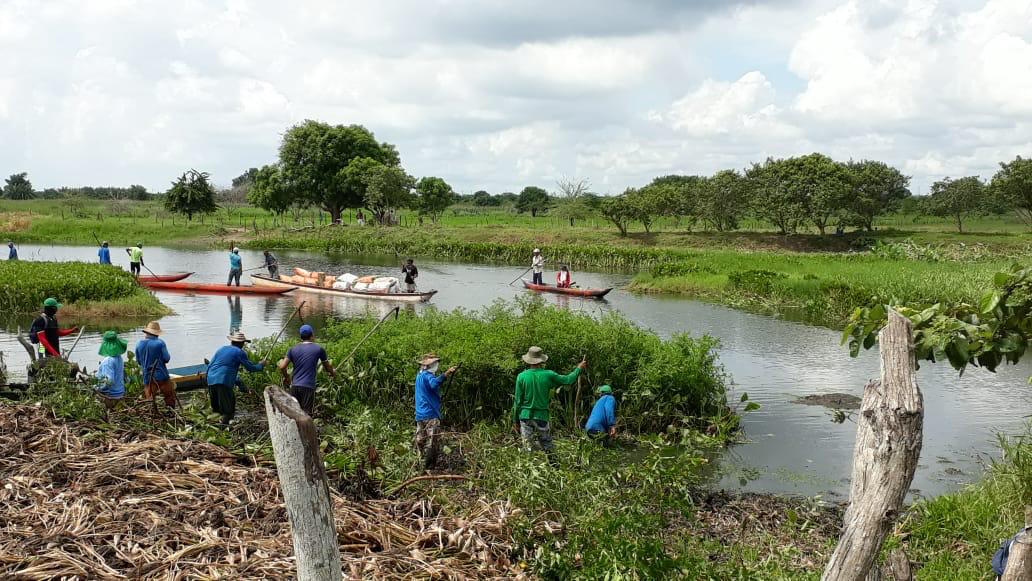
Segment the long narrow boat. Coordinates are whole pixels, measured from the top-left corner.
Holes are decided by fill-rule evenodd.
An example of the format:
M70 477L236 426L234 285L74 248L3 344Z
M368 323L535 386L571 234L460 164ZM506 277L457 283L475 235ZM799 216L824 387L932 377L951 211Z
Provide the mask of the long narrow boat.
M195 273L192 272L181 272L179 273L147 275L141 275L137 278L140 283L159 282L177 282L187 278Z
M176 390L184 390L201 388L206 386L206 377L208 364L200 364L176 368L168 368L170 379Z
M523 284L525 288L539 292L546 292L590 298L602 298L612 290L612 288L599 289L587 288L563 288L547 285L541 285L522 280Z
M261 286L231 286L223 284L172 282L140 282L151 290L184 291L202 293L241 295L276 295L286 293L294 290L295 286L288 286L284 288L276 288Z
M329 288L306 284L281 281L264 275L251 274L251 279L254 286L259 287L279 288L283 287L290 288L296 288L302 291L342 297L401 302L428 302L439 291L433 290L424 292L410 293L403 292L399 293L390 293L367 291L344 290Z

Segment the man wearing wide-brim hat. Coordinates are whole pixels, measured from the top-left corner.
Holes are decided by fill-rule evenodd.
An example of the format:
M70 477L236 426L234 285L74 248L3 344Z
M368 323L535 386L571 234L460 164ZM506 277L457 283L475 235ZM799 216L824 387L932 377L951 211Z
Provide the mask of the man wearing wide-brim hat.
M512 419L521 436L525 450L531 451L536 443L548 454L550 463L555 464L554 449L549 426L549 406L552 390L559 386L573 384L586 366L586 359L581 361L573 371L566 375L562 375L542 367L549 358L540 347L532 346L521 358L529 367L517 376Z
M440 358L432 352L424 355L417 360L420 367L415 384L415 408L416 430L413 444L423 460L425 468L433 468L439 452L439 436L441 412L440 388L448 378L455 373L457 367L451 367L442 374L437 375Z
M171 359L166 343L160 337L163 332L158 321L150 321L143 330L144 338L138 342L135 348L135 355L142 374L144 389L143 400L152 401L160 391L166 406L174 407L177 403L174 385L171 381L167 366Z
M253 363L243 349L246 343L250 342L242 332L237 331L227 337L231 344L218 349L212 357L207 370L207 381L211 405L214 412L220 414L222 427L228 427L235 414L236 399L234 390L241 365L250 372L261 372L264 368L263 362Z

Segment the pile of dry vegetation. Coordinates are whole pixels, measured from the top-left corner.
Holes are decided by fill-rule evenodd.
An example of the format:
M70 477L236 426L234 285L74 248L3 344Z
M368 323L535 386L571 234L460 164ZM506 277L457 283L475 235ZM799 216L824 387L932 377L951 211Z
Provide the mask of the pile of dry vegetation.
M80 578L98 579L171 578L285 579L295 576L290 530L274 467L257 466L214 445L125 431L99 430L88 425L55 421L43 407L0 404L0 577L25 579ZM419 577L452 578L513 578L521 575L509 560L513 548L507 522L517 512L502 503L482 503L462 519L442 515L427 501L408 502L384 500L356 503L334 494L333 501L344 572L348 576L384 579Z

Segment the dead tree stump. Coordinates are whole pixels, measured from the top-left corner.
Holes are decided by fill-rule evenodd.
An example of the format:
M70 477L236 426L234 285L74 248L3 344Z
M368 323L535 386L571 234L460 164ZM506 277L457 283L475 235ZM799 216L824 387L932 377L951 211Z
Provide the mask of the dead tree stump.
M1032 534L1029 533L1032 526L1032 506L1025 506L1025 529L1014 539L1009 548L1007 563L1004 573L1001 577L1001 581L1032 581Z
M297 564L297 579L304 581L338 581L342 579L341 564L328 484L319 447L319 441L313 421L300 407L295 399L276 386L267 386L264 392L264 396L270 434L279 478L292 532L294 550Z
M863 581L872 569L884 539L897 516L914 475L922 447L923 425L923 398L916 381L912 325L908 319L890 310L887 324L880 334L881 378L866 385L859 415L854 453L849 506L845 512L843 532L822 576L822 581Z

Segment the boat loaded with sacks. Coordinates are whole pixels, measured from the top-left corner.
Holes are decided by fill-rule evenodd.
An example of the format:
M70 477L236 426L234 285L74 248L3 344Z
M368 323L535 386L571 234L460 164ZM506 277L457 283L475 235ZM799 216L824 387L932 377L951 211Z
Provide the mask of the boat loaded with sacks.
M522 280L524 287L530 290L575 296L591 298L602 298L612 290L612 288L599 289L587 288L566 288L547 285L541 285Z
M402 302L427 302L439 291L433 290L412 293L401 292L397 277L375 276L358 277L349 273L338 276L327 275L323 272L312 272L295 267L293 276L280 275L278 279L263 275L251 275L252 284L257 287L282 288L295 288L308 292L345 297Z

